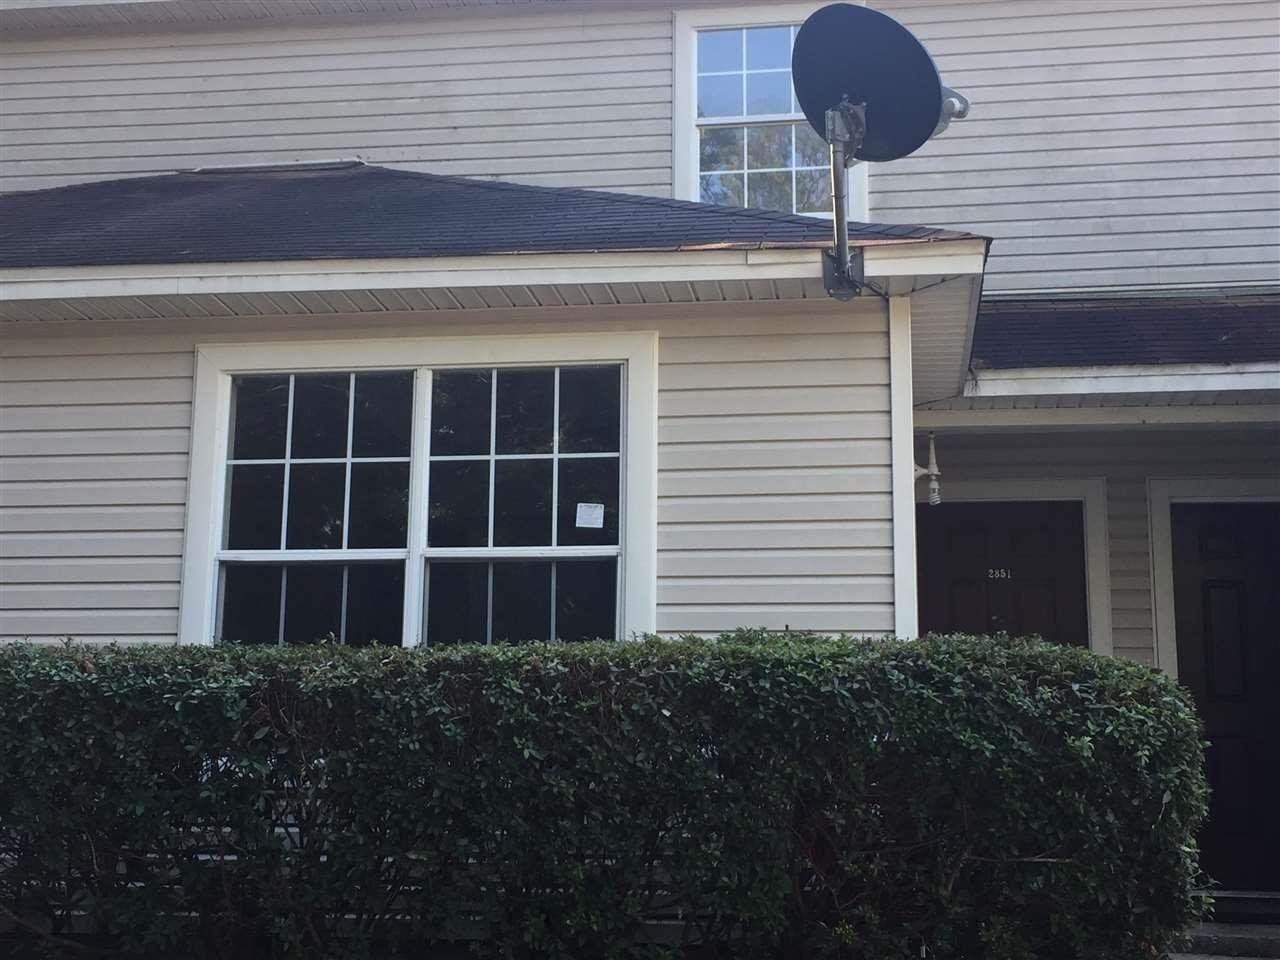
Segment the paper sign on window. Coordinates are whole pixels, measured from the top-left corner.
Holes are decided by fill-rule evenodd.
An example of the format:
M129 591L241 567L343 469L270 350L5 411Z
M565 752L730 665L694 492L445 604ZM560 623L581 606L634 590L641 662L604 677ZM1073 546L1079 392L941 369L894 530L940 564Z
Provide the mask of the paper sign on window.
M576 528L604 528L604 503L588 503L578 502L576 510Z

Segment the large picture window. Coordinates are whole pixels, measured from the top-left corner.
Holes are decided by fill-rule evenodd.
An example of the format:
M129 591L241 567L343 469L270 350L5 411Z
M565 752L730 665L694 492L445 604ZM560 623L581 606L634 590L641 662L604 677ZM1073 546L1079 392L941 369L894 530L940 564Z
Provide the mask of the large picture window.
M413 366L397 369L261 370L227 373L222 418L223 453L210 501L217 511L209 610L211 638L240 643L441 644L613 639L653 625L625 609L628 525L628 457L629 369L626 360L589 359L553 363ZM632 474L644 519L652 486ZM641 530L636 563L644 563L652 532ZM652 430L641 422L638 433L652 440ZM188 555L188 569L199 569L198 558ZM631 589L651 597L643 582Z

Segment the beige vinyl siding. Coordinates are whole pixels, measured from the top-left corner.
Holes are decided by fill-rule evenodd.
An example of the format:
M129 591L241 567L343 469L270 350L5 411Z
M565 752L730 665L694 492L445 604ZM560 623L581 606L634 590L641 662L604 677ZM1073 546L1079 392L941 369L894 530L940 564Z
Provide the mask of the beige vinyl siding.
M177 626L195 344L226 340L478 333L659 329L658 628L665 632L707 632L747 625L881 633L893 629L887 314L874 300L854 304L740 304L474 312L446 319L406 314L391 319L341 315L242 320L59 324L18 339L10 329L0 344L0 638L73 636L86 640L173 640Z
M940 434L937 440L938 457L943 473L943 496L945 502L947 481L978 479L1040 479L1102 477L1106 479L1114 653L1153 665L1154 645L1147 481L1151 477L1274 477L1280 474L1280 433L1275 426L1255 429L1187 428L1078 432L1048 431L1037 434Z
M359 157L369 162L442 174L497 177L525 182L671 194L671 10L608 4L597 10L522 12L433 11L396 19L263 25L160 33L72 35L0 42L0 190L35 189L94 179L160 173L206 165L285 163Z
M1043 289L1276 283L1280 276L1280 3L1270 0L871 0L875 6L900 19L918 34L937 60L944 81L972 98L972 113L910 159L874 167L870 180L871 219L959 227L995 237L984 290L993 295Z

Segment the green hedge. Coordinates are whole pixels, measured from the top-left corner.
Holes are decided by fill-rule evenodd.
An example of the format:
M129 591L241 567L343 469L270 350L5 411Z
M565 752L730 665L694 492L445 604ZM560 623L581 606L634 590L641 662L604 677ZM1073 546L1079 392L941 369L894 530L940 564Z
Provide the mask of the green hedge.
M405 945L449 940L495 958L660 956L674 944L703 942L686 956L900 958L1016 959L1151 958L1197 915L1195 832L1206 810L1199 728L1188 699L1176 685L1142 666L1031 642L960 637L897 642L739 635L720 640L433 651L201 648L39 650L15 646L0 652L0 919L60 936L99 934L130 955L200 957L389 956Z

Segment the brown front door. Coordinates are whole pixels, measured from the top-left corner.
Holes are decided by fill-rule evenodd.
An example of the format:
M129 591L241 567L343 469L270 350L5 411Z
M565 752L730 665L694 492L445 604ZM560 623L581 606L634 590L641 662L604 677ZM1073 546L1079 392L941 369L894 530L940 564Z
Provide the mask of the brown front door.
M1212 792L1210 818L1201 836L1203 870L1226 889L1280 891L1280 504L1173 504L1171 510L1178 676L1193 694L1204 721L1208 740L1207 773Z
M1051 642L1082 646L1088 643L1083 506L1078 502L995 502L987 503L946 503L936 506L920 505L917 510L919 611L921 632L1004 633L1020 636L1037 635Z

